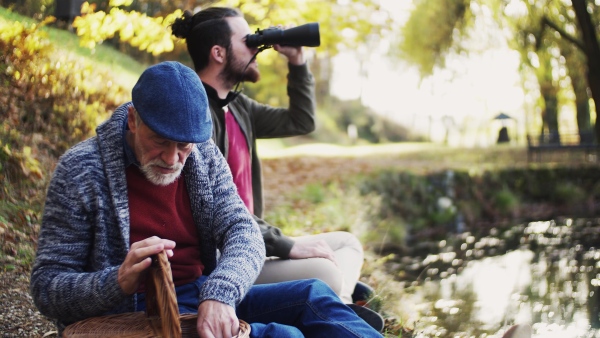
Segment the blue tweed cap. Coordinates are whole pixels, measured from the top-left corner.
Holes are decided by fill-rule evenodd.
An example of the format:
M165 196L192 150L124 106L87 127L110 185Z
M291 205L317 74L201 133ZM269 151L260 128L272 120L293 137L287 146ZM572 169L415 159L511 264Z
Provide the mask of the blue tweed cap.
M198 75L190 68L178 62L168 61L151 66L143 72L132 91L132 98L133 104L141 119L149 128L162 137L172 141L188 143L201 143L208 140L212 135L212 122L206 93Z

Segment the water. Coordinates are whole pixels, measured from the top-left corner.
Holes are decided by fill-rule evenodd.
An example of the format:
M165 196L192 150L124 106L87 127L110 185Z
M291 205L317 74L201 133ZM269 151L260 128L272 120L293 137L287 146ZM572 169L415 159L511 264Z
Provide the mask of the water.
M465 233L437 243L438 252L430 254L425 257L403 258L394 267L407 272L399 275L414 287L414 299L421 316L415 327L415 337L500 337L509 326L516 323L529 323L533 328L533 337L553 338L600 337L600 249L600 220L568 219L529 223L502 230L493 229L488 235L479 237L470 233Z

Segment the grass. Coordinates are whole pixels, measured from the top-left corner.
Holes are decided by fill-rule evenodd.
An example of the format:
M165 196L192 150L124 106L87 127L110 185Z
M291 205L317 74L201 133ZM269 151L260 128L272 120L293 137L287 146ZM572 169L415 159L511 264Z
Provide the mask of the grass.
M287 157L332 157L353 158L376 159L380 161L401 161L403 166L407 168L440 170L446 168L477 170L495 169L509 167L537 166L537 164L528 163L526 146L516 145L507 145L478 148L453 147L428 142L376 144L348 146L320 143L305 144L294 146L286 147L281 143L274 140L259 140L257 143L258 153L261 158L267 159Z
M85 58L95 63L100 68L113 73L120 84L127 88L132 88L146 66L129 56L121 53L112 47L107 45L99 45L93 50L79 45L78 37L74 34L68 31L51 27L47 27L49 38L56 44L61 46L61 50L67 50L77 56Z
M109 71L115 74L115 81L117 81L126 88L132 88L139 76L147 66L133 58L120 52L111 46L107 45L99 45L93 50L83 47L79 45L79 38L72 32L49 25L41 28L43 31L47 32L49 40L58 48L60 48L59 52L64 52L76 57L84 58L92 62L102 70ZM25 23L38 23L34 19L17 14L3 7L0 7L0 19L8 22L19 21Z
M271 140L258 140L258 147L259 155L263 158L273 158L295 156L312 156L335 157L387 156L410 154L439 148L439 146L431 143L398 143L371 145L365 145L347 146L332 144L318 143L304 144L290 147L286 147Z

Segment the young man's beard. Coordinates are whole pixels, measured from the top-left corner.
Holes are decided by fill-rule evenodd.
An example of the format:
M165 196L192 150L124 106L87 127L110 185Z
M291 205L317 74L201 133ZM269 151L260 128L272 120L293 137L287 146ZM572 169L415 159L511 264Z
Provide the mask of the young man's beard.
M225 67L220 75L227 84L231 87L235 86L239 82L248 81L253 83L257 82L260 78L260 74L258 70L250 67L247 62L243 62L235 57L232 51L227 52L227 61Z
M160 159L157 159L152 161L141 166L140 169L148 180L155 185L164 186L168 185L176 181L179 177L184 166L180 163L176 163L173 167L169 166ZM164 168L170 168L176 170L172 173L168 174L163 174L155 170L154 166L160 166Z

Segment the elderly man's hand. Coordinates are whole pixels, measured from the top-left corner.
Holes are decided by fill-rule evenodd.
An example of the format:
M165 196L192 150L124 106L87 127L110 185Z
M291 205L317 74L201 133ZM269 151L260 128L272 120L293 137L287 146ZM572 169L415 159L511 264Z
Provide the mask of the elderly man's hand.
M197 329L198 333L201 338L230 338L239 334L239 321L236 315L234 308L226 304L212 300L206 300L199 305L198 312Z
M118 271L118 283L122 290L127 294L132 294L136 292L142 280L143 274L152 262L151 256L159 253L165 249L168 257L172 257L176 242L154 236L132 244L124 262L123 262Z
M298 241L293 245L288 258L294 259L313 258L324 258L328 259L337 264L333 251L329 245L325 241L321 240L314 242L304 242Z

